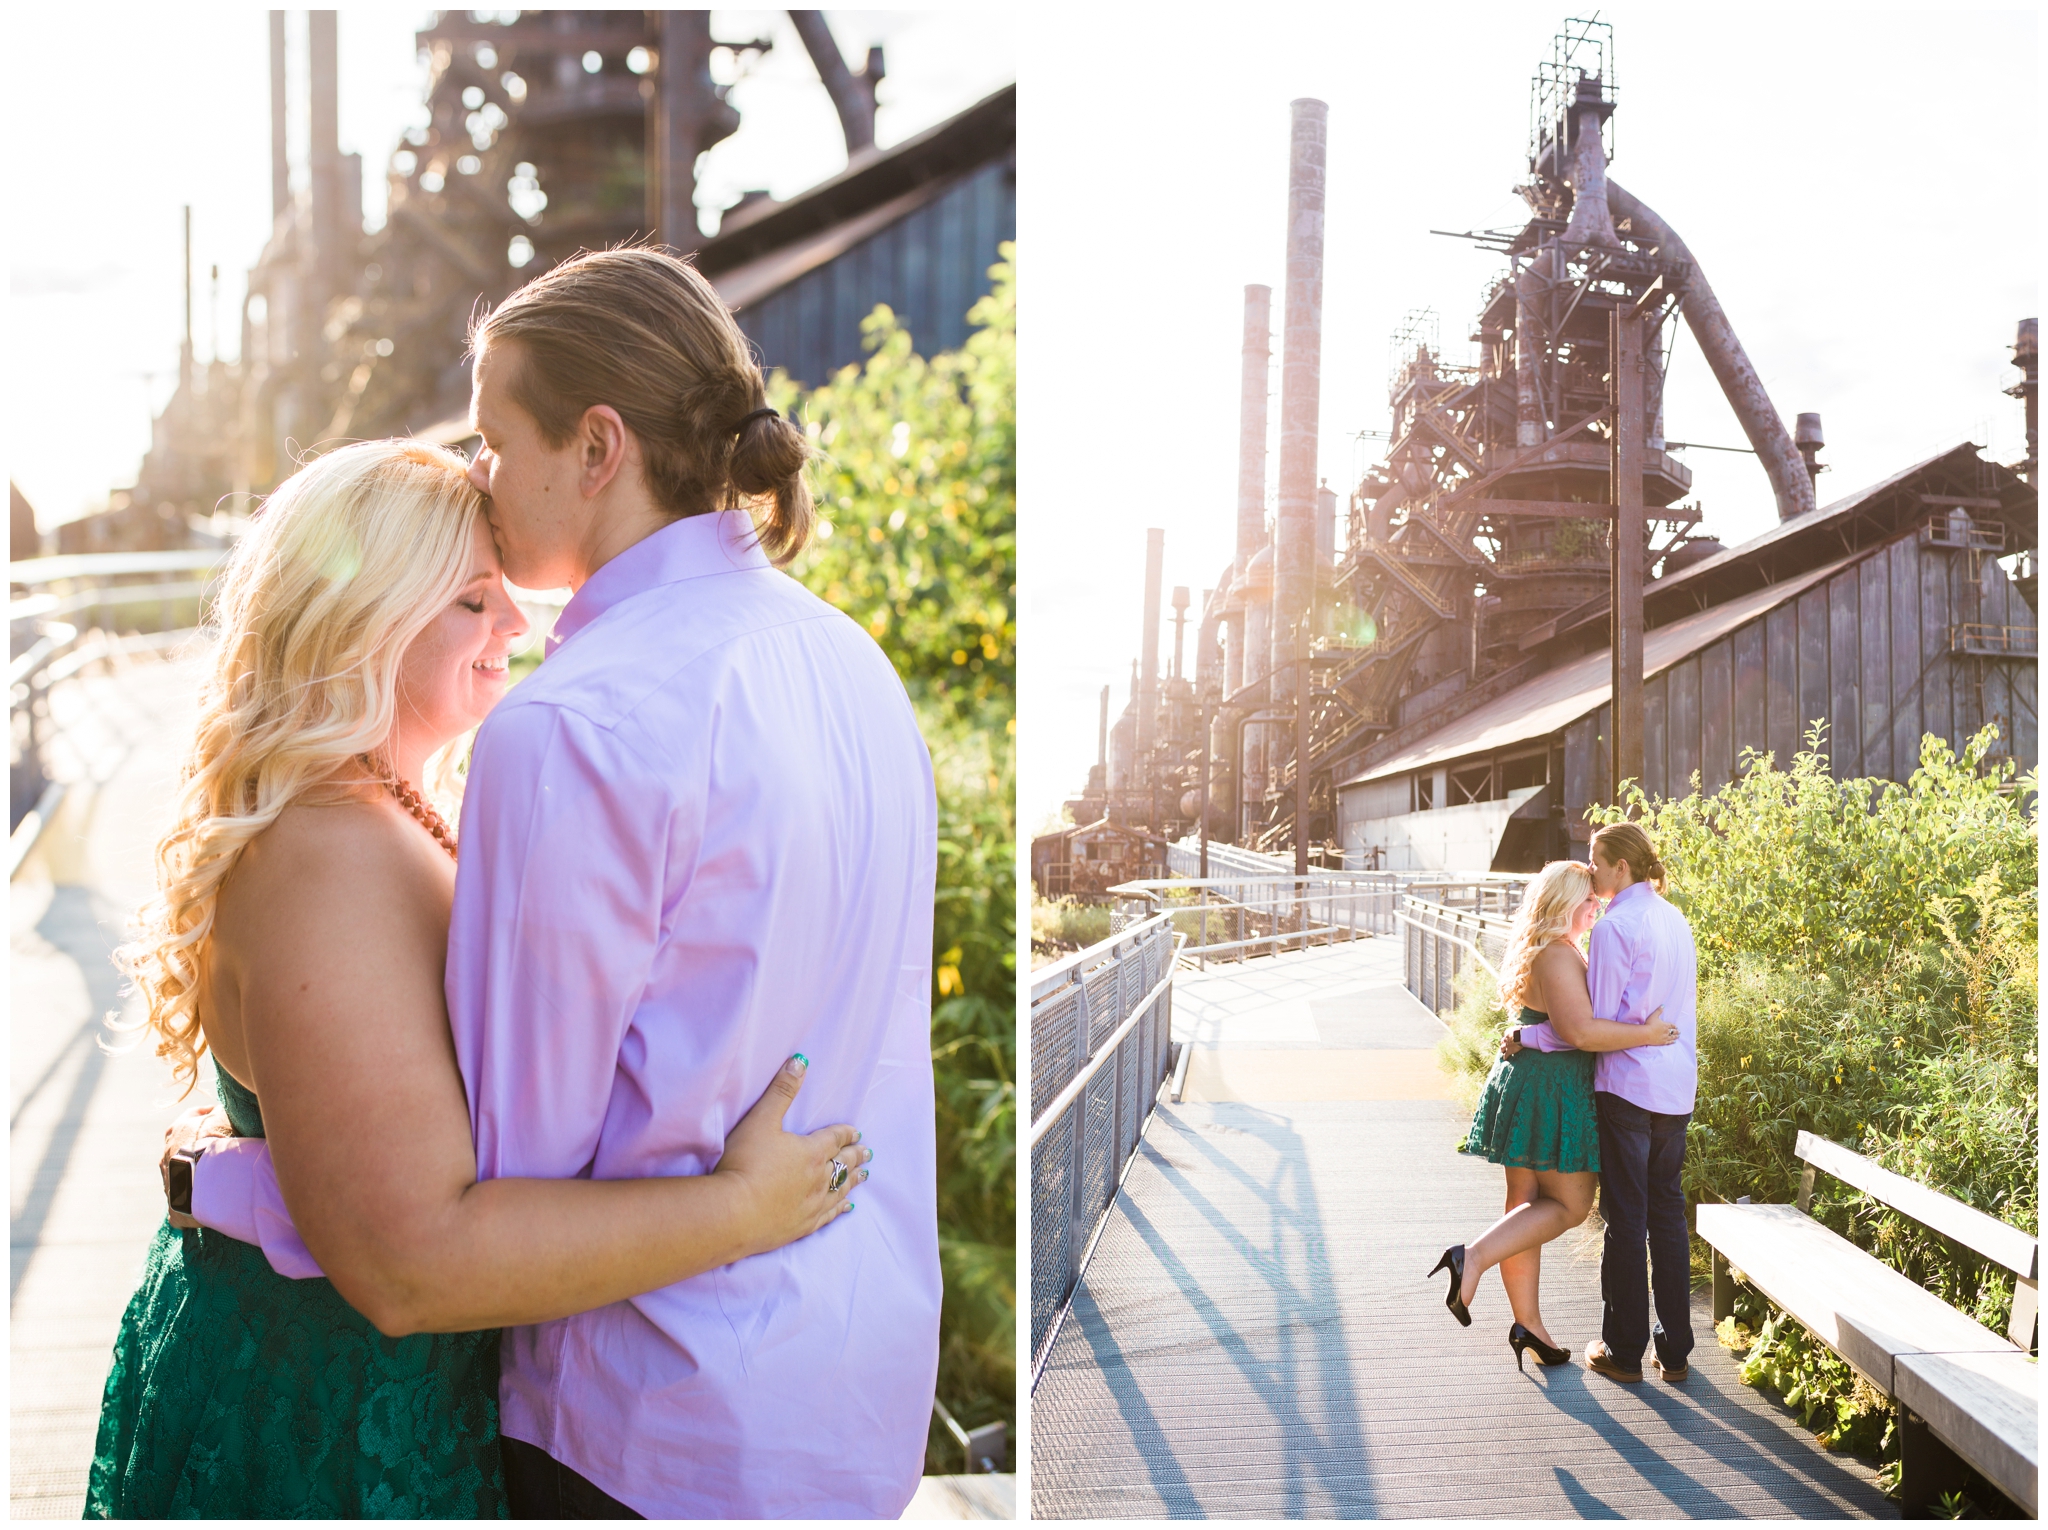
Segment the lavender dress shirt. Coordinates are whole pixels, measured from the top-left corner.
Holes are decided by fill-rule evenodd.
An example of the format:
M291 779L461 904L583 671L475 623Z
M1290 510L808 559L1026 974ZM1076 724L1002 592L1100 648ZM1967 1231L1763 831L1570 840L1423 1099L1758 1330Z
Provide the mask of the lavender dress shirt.
M709 1172L728 1132L794 1051L812 1063L789 1129L858 1123L878 1161L852 1212L808 1239L624 1302L504 1335L500 1423L647 1517L897 1517L920 1478L935 1382L940 1305L929 1000L937 821L930 761L899 679L865 631L768 565L741 513L676 521L603 566L565 608L548 661L495 710L478 735L463 813L445 992L483 1177L624 1178ZM292 1228L262 1142L244 1142L202 1159L193 1197L199 1221L262 1247L279 1272L302 1278L319 1270Z
M1688 921L1647 882L1634 883L1617 893L1591 932L1588 978L1593 1014L1632 1024L1643 1024L1659 1007L1679 1031L1679 1039L1670 1046L1646 1046L1598 1054L1595 1075L1595 1092L1610 1092L1656 1114L1687 1114L1695 1104L1697 1072L1696 952ZM1522 1044L1548 1051L1571 1049L1547 1023L1521 1028Z

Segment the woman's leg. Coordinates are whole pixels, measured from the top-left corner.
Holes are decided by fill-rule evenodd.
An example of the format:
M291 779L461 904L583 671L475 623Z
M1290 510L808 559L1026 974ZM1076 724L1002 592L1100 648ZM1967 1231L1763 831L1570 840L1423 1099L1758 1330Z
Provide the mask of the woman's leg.
M1584 1220L1592 1204L1595 1177L1591 1172L1565 1173L1542 1171L1535 1174L1539 1194L1534 1200L1514 1206L1467 1248L1461 1298L1469 1305L1476 1293L1479 1278L1485 1270L1520 1252L1537 1248ZM1534 1323L1526 1325L1539 1332Z
M1547 1342L1551 1341L1541 1322L1539 1306L1540 1246L1511 1254L1501 1259L1498 1267L1514 1318ZM1511 1166L1506 1168L1506 1195L1505 1212L1511 1213L1521 1206L1535 1201L1540 1193L1536 1171Z

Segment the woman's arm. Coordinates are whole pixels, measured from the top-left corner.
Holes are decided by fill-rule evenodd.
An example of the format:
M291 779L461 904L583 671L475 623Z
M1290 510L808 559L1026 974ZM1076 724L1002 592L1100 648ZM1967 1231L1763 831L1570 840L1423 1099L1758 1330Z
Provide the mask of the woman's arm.
M1676 1028L1661 1022L1661 1007L1641 1025L1594 1017L1584 969L1570 952L1554 944L1538 955L1532 971L1542 987L1552 1033L1574 1049L1592 1052L1609 1052L1650 1045L1665 1045L1676 1039Z
M419 858L439 853L403 833L366 833L359 815L318 815L290 825L291 842L254 845L234 877L232 951L252 1081L262 1101L276 1177L303 1241L344 1297L386 1334L456 1331L546 1321L645 1292L806 1236L848 1208L827 1186L834 1156L856 1171L867 1155L848 1126L797 1136L781 1131L782 1114L802 1083L799 1071L779 1073L759 1106L733 1128L712 1174L636 1180L477 1180L468 1107L442 1004L446 875L424 874Z

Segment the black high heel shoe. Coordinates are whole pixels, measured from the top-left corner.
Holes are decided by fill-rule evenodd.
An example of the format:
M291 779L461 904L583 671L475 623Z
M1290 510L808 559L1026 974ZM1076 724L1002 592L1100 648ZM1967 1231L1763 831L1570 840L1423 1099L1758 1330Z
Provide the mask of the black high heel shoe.
M1554 1366L1566 1363L1571 1357L1570 1349L1548 1345L1517 1320L1511 1326L1507 1340L1516 1354L1518 1371L1523 1370L1523 1357L1525 1349L1534 1349L1542 1365Z
M1445 1269L1450 1270L1450 1283L1446 1305L1462 1326L1470 1326L1472 1321L1468 1306L1460 1299L1466 1250L1465 1245L1455 1245L1446 1249L1435 1267L1429 1272L1431 1276Z

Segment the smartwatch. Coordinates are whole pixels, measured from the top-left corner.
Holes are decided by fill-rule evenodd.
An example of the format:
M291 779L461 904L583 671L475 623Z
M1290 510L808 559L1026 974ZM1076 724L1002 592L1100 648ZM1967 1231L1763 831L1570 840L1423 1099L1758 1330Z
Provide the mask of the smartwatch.
M198 1224L191 1218L194 1182L194 1165L206 1150L202 1147L179 1148L162 1162L161 1167L167 1204L173 1226L195 1228Z

